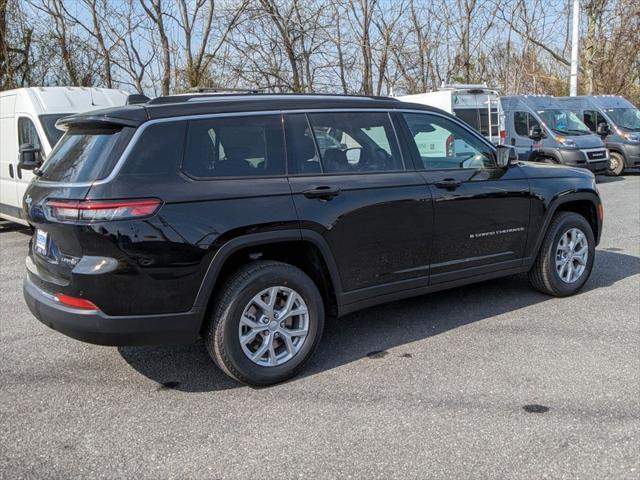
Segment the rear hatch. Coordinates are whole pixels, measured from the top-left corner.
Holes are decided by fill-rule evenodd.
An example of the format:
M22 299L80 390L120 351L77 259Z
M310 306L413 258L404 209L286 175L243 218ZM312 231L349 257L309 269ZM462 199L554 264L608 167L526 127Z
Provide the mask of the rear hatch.
M105 179L112 173L117 162L133 135L135 127L103 121L69 123L65 134L57 144L29 186L23 199L23 207L26 218L35 230L30 244L29 255L26 261L31 280L45 290L65 291L71 280L71 272L83 256L83 242L92 226L75 222L60 205L73 205L73 201L81 201L85 199L93 183Z

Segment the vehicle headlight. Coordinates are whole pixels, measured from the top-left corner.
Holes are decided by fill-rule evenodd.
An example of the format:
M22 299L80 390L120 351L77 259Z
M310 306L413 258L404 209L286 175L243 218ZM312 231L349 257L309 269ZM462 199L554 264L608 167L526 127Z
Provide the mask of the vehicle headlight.
M558 136L554 138L556 139L556 141L562 146L566 147L575 148L577 147L576 142L571 139L569 139L565 137Z
M640 134L636 133L634 133L620 132L620 135L626 140L633 143L640 143Z

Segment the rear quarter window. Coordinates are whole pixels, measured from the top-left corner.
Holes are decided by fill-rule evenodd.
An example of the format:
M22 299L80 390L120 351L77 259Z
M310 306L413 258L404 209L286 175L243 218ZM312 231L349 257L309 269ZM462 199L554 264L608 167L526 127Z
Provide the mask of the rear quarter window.
M150 125L144 129L142 133L133 146L122 169L121 174L154 175L165 175L177 173L180 168L184 146L184 140L187 121L171 121Z
M90 128L72 129L65 133L44 163L39 180L67 183L91 182L102 179L109 175L132 135L133 129L126 127Z
M195 178L237 177L252 177L285 175L285 157L282 124L280 115L260 115L255 116L221 117L190 121L188 125L185 152L182 169L188 175Z

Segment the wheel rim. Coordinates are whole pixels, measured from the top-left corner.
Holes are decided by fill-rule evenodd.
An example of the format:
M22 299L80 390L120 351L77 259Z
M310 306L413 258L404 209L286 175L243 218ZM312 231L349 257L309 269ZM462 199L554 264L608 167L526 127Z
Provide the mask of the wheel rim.
M615 171L617 171L620 165L620 162L616 155L611 155L610 160L610 170Z
M556 263L556 270L560 279L564 282L570 284L575 283L583 274L586 268L589 254L588 243L586 235L579 228L571 228L562 235L557 245L555 261Z
M302 296L292 289L284 286L275 286L263 290L252 298L243 311L239 326L239 339L243 352L252 362L261 366L270 367L279 366L291 360L300 350L307 339L309 327L309 315L307 306Z

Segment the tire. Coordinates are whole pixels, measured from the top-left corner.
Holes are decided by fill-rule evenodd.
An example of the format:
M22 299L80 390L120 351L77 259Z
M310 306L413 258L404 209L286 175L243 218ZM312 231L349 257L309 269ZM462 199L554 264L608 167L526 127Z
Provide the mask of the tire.
M538 162L543 163L549 165L558 165L558 162L554 159L550 157L538 157Z
M610 152L610 168L607 173L612 176L619 176L623 173L624 169L624 156L617 152Z
M548 228L538 255L528 275L530 283L534 289L552 296L561 297L572 295L581 289L588 279L592 270L595 253L595 241L593 232L590 224L583 216L570 212L559 212L553 218ZM586 246L587 258L582 258L578 255L574 256L569 256L567 251L563 250L560 256L561 240L566 243L570 232L574 232L573 238L579 238L575 231L582 233L586 244L576 242L576 250L581 245ZM568 277L569 268L579 271L581 265L580 260L584 260L584 268L580 274L574 281L568 282L571 278L562 278L560 273ZM571 258L564 267L556 262L564 262L567 258Z
M322 298L315 283L301 270L289 264L273 261L255 261L239 269L225 283L217 299L216 304L206 330L205 343L209 354L217 365L229 376L242 383L255 386L264 386L282 382L297 374L315 350L321 338L324 324L324 307ZM283 321L277 317L284 315L288 299L292 299L292 314ZM275 306L269 307L270 299L275 297ZM242 343L240 338L254 338L246 343ZM252 361L248 355L261 355ZM262 347L268 349L260 354ZM300 335L306 329L306 335Z

